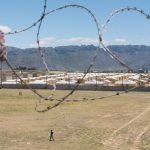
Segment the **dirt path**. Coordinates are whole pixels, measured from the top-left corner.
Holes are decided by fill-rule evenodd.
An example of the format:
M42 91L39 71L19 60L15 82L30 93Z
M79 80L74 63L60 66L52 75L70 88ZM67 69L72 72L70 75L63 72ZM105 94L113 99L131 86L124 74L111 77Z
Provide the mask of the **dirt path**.
M133 147L131 150L140 150L141 138L150 128L150 126L146 126L148 127L145 127L141 133L137 135L139 136L136 137L136 141L135 139Z
M144 133L146 133L150 127L149 125L150 123L149 114L150 116L150 107L148 107L141 113L137 116L114 131L109 138L109 139L103 142L104 148L102 149L107 150L117 150L115 149L124 150L138 150L138 149L140 145L140 139Z

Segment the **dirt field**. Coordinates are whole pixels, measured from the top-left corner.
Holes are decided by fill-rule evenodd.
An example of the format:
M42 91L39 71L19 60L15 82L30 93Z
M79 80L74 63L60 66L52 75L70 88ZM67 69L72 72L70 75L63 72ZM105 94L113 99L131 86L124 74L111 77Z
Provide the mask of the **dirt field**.
M150 92L134 92L104 99L75 102L76 101L65 102L58 107L51 110L45 113L39 113L35 111L35 105L38 99L37 96L28 90L11 90L1 89L0 92L0 150L150 150ZM93 98L112 95L114 92L96 92L82 91L74 93L76 94L69 98L74 99L85 97ZM54 135L55 141L49 142L49 133L50 129L54 129ZM54 93L59 99L69 91L58 91ZM51 93L47 90L39 91L46 95ZM19 96L19 91L22 91L22 96ZM49 103L56 103L54 101Z

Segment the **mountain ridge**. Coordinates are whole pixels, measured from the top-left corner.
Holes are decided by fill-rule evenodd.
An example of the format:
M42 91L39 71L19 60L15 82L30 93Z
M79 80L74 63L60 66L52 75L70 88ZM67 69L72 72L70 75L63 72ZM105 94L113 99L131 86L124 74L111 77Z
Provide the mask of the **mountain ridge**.
M87 69L91 62L97 47L93 45L86 45L76 46L71 45L69 46L47 47L43 47L46 61L50 70L57 70L76 71L84 71ZM112 52L117 56L125 63L131 67L131 68L136 69L150 70L150 60L149 62L150 54L150 46L140 45L110 45L109 48L111 48ZM15 68L22 66L29 68L44 68L44 66L41 58L37 48L28 48L24 49L13 47L8 47L8 59L11 64ZM122 67L118 64L106 54L106 52L101 49L100 49L98 53L98 55L93 70L99 71L110 70L110 71L115 70L122 70L126 69ZM3 68L7 68L6 64Z

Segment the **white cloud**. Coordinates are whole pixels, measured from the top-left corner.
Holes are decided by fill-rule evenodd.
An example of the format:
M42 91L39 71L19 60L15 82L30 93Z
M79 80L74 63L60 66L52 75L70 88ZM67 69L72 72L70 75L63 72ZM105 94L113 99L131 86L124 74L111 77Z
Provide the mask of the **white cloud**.
M63 38L47 37L46 37L45 38L41 38L40 41L40 46L44 47L49 46L56 46L60 45L58 46L65 45L76 45L87 44L91 44L98 45L98 38L81 37ZM109 45L124 45L128 43L126 39L124 38L117 38L109 41L103 40L103 42L106 46ZM31 44L27 47L37 47L37 43L32 43L34 44Z
M72 38L66 39L66 42L75 43L80 43L78 44L87 43L93 44L91 43L96 44L98 44L98 38L92 38L78 37L74 37Z
M0 30L1 30L5 33L7 33L11 31L11 30L12 29L7 26L0 25Z
M57 39L53 37L45 37L47 38L40 39L40 42L41 46L46 46L57 42Z
M43 46L48 46L61 45L74 44L78 44L76 45L81 44L98 44L98 38L94 38L82 37L78 37L66 38L62 38L48 37L44 37L46 38L41 38L40 41L40 45ZM31 44L30 43L30 47L37 47L37 44L35 43Z
M113 42L116 44L127 44L127 40L123 38L116 38L116 40L115 38Z

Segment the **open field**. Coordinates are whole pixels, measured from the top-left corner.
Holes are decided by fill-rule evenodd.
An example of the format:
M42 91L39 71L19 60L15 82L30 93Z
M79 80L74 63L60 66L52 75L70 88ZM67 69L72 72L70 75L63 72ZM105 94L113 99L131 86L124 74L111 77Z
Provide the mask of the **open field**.
M19 90L13 90L1 89L0 92L0 150L118 150L150 150L150 92L134 92L104 99L77 102L73 101L69 102L65 102L59 106L45 113L39 113L34 110L38 97L28 90L22 90L22 96L19 96ZM84 97L89 97L94 98L113 94L113 92L89 91L77 91L69 98L74 99ZM54 130L55 141L50 143L48 135L50 129ZM60 98L69 91L56 91L55 93L57 98ZM46 95L52 91L42 90L40 92ZM56 103L54 101L49 103Z

